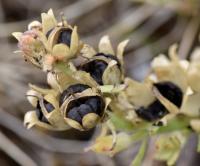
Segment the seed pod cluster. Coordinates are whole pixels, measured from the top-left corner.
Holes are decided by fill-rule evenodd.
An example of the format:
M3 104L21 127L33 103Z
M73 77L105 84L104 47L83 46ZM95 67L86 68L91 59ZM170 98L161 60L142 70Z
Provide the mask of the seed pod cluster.
M24 55L25 59L38 67L42 68L44 71L48 71L53 70L53 65L58 61L68 61L76 56L80 49L81 49L82 45L79 39L77 31L77 26L73 27L66 22L62 15L62 21L58 23L55 18L52 10L51 9L46 13L41 13L41 24L39 21L35 21L31 22L28 26L28 30L23 33L19 32L14 32L13 35L19 42L19 46L20 52Z
M94 127L100 119L103 116L105 107L105 103L103 99L98 92L87 85L81 84L77 84L70 86L65 90L62 93L60 99L61 110L63 114L65 121L71 126L80 130L87 130Z
M31 85L31 90L27 92L27 97L29 101L36 110L28 112L25 116L25 125L29 128L35 125L54 130L65 130L70 128L74 128L83 131L88 130L95 127L97 124L103 117L106 107L105 101L101 94L99 90L95 88L91 88L89 85L78 83L74 84L70 84L66 89L61 92L55 91L55 89L44 89Z
M121 115L125 119L134 124L141 122L152 124L161 120L166 119L170 116L182 113L196 115L198 111L191 112L187 111L192 107L191 101L198 98L199 86L197 83L199 76L199 61L194 61L179 60L176 51L176 47L172 46L169 51L169 58L163 55L156 57L151 64L152 69L150 74L145 78L144 82L139 82L125 76L123 56L128 40L122 41L117 47L115 52L108 36L104 36L99 40L98 50L87 44L80 41L77 31L77 27L69 25L62 15L60 23L55 18L51 9L46 13L41 13L41 21L34 21L29 24L27 29L24 33L18 32L13 34L19 42L18 46L24 57L28 61L47 72L47 81L51 88L49 89L43 89L35 86L31 86L31 91L28 92L27 97L29 101L36 110L28 112L25 116L25 123L28 128L36 125L53 130L65 130L70 128L74 128L83 131L88 130L96 126L99 122L103 122L107 116L103 115L108 111Z
M85 45L81 52L82 52L82 56L88 58L88 59L78 66L78 69L86 72L90 74L93 79L99 84L101 85L112 84L119 84L123 82L124 75L123 70L123 62L122 58L124 50L125 47L128 42L128 40L121 42L118 46L117 52L115 54L114 52L108 36L103 36L105 37L102 37L99 43L99 49L97 53L91 46Z

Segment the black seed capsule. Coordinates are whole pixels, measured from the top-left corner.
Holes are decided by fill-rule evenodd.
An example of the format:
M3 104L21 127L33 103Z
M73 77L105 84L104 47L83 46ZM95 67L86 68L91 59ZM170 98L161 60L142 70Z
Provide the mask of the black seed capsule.
M71 95L76 93L80 93L85 90L89 88L91 88L87 85L83 84L75 84L70 86L65 90L63 91L60 97L59 104L62 105L65 100Z
M98 84L103 85L102 77L103 75L104 70L105 70L108 65L107 63L101 60L94 60L92 61L87 63L79 67L79 69L85 71L91 75L91 76Z
M180 107L182 102L183 96L183 94L180 88L174 84L170 82L160 82L160 83L153 84L166 99L167 97L167 99L178 107ZM167 114L169 113L166 108L162 105L160 101L156 100L154 102L150 104L147 108L141 107L140 108L136 110L137 115L143 119L147 120L148 121L153 121L159 119L163 117Z
M71 42L71 38L72 30L68 28L69 29L63 29L60 33L58 37L58 41L57 42L58 44L61 43L65 44L70 47Z

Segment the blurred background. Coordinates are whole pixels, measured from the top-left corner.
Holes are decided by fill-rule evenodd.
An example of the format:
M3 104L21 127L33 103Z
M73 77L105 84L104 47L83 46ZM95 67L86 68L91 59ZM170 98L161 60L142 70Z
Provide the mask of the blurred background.
M79 33L83 41L96 47L101 36L106 34L110 36L115 48L117 43L126 38L130 39L126 52L125 60L126 66L126 74L131 77L137 80L142 80L148 74L151 59L160 53L167 53L168 47L174 43L179 43L179 54L181 58L187 58L198 45L198 37L200 26L200 0L56 0L0 0L0 166L24 165L29 166L35 165L48 166L105 166L128 166L138 150L136 145L119 154L112 158L90 152L84 152L84 148L91 144L91 139L95 137L98 133L98 128L88 132L79 132L72 130L61 132L50 132L34 128L28 131L23 127L23 117L25 113L32 108L26 100L25 95L29 82L46 87L46 79L44 73L30 65L25 63L21 56L13 53L17 48L17 42L10 34L15 31L25 31L29 22L35 19L40 19L40 13L45 12L51 7L54 11L56 16L59 17L60 12L64 12L65 15L70 24L77 25ZM183 150L177 164L180 166L199 165L200 159L200 155L195 153L196 139L193 135ZM165 163L153 160L153 138L149 143L149 147L144 160L143 165L155 166L165 165Z

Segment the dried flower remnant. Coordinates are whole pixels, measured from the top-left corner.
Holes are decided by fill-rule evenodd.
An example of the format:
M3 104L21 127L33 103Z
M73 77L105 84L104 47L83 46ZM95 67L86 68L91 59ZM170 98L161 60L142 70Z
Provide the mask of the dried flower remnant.
M35 110L27 112L24 118L24 124L28 127L26 128L30 128L36 125L37 126L45 128L51 130L65 130L70 128L68 124L66 123L65 123L60 111L58 100L57 101L58 94L55 90L51 89L44 89L31 85L30 86L31 88L32 89L27 92L27 98L32 106L36 109Z
M42 68L45 71L49 71L53 69L53 64L60 60L68 62L71 59L75 57L81 48L82 45L79 39L77 31L77 26L73 27L67 23L62 15L62 21L58 23L55 18L52 10L51 9L46 13L42 13L41 18L42 22L36 21L31 22L28 27L27 31L23 33L19 32L14 32L13 35L19 42L19 48L23 55L25 59L38 67Z

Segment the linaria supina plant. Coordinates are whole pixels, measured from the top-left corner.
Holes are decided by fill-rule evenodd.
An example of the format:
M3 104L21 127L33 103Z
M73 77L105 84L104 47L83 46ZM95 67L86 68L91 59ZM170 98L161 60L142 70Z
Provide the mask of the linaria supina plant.
M156 149L155 154L156 159L166 161L168 165L173 165L178 158L181 150L191 133L196 133L200 138L200 114L199 110L200 106L200 53L195 53L190 60L180 60L177 54L177 45L172 45L169 49L169 57L162 54L153 59L150 72L141 83L125 76L123 57L125 47L128 43L128 40L122 41L118 46L115 53L108 36L104 36L100 39L98 52L91 46L80 41L76 26L70 26L62 15L59 23L55 18L51 9L46 13L42 13L41 18L41 22L34 21L28 25L28 29L24 32L14 32L13 35L18 41L19 52L23 55L24 59L47 73L47 83L51 86L47 90L30 84L30 89L27 93L27 99L35 109L25 114L24 123L28 129L34 126L41 127L50 130L66 130L73 128L81 131L85 131L100 125L102 129L98 136L91 146L85 149L112 156L139 141L142 142L139 150L131 165L140 165L145 154L148 139L152 136L158 136L155 145ZM200 140L196 149L200 152Z

